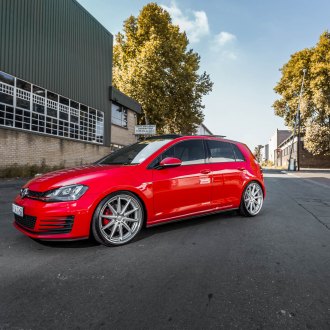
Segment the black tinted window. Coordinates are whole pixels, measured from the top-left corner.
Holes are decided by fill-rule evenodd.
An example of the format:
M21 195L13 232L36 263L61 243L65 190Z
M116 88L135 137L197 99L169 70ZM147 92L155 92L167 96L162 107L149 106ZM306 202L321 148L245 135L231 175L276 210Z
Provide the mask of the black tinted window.
M235 157L233 149L231 143L213 140L208 140L207 143L210 153L210 162L231 162L235 161Z
M161 160L167 157L173 157L177 158L181 160L183 165L205 163L205 154L204 145L202 140L188 140L186 141L180 142L166 150L161 156Z
M236 161L245 161L245 159L242 153L238 147L236 146L238 145L232 144L234 151L236 159Z

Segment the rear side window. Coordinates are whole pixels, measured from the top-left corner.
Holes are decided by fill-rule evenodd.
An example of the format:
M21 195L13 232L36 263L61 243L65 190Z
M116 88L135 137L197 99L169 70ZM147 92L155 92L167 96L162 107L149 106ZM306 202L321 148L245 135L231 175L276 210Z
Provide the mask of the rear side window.
M211 163L218 162L235 162L235 157L234 150L231 143L221 141L213 140L207 140L207 144L210 152L210 159L209 159Z
M180 142L171 147L162 154L159 161L167 157L172 157L179 158L182 162L183 165L198 164L205 163L205 154L204 145L202 140L188 140L186 141Z
M232 145L232 146L234 150L236 161L245 161L245 159L242 153L238 147L237 145L233 144Z

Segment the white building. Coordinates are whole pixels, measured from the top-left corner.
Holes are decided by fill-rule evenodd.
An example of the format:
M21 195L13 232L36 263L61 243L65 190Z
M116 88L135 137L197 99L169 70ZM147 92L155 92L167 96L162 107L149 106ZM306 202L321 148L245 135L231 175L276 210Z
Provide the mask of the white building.
M277 162L277 154L279 145L292 134L290 130L281 130L277 129L273 135L271 137L268 144L269 146L269 160L274 164L278 163Z
M268 161L269 159L269 146L267 143L266 146L265 144L261 150L261 161L264 162Z
M196 135L213 135L211 131L202 123L202 124L198 126L196 133Z

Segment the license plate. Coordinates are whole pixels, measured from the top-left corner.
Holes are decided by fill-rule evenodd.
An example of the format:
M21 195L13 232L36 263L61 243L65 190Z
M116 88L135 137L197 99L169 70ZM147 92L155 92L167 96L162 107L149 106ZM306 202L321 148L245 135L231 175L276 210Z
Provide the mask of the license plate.
M24 213L24 211L23 207L19 206L15 204L12 204L12 209L13 213L19 216L23 217Z

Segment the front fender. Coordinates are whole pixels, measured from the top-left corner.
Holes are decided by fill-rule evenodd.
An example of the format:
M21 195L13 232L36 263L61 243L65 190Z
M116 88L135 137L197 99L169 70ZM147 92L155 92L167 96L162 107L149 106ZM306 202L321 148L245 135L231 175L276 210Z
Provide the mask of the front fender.
M117 185L113 186L108 189L101 192L101 193L94 196L94 200L91 206L92 215L100 202L110 194L122 191L128 191L136 195L140 199L144 206L146 215L146 223L151 218L154 212L153 205L153 198L152 200L153 192L152 190L153 188L151 181L150 183L144 183L138 186L124 185Z

